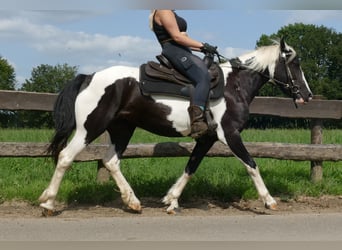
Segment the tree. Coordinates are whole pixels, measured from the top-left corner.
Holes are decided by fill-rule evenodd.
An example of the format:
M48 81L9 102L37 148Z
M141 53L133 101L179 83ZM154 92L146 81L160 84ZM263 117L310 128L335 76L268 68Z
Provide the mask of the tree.
M20 90L24 91L37 92L56 93L60 91L65 85L69 81L76 77L77 71L77 66L69 66L66 64L53 66L49 65L43 64L32 70L30 79L25 81L25 82ZM53 120L51 112L31 111L21 111L19 120L21 121L21 126L26 127L33 127L37 128L48 127L53 127Z
M0 90L14 90L16 81L15 79L16 77L14 69L8 62L8 61L0 56ZM7 127L14 123L16 117L14 112L5 110L0 110L0 126L3 127Z
M64 86L66 82L72 79L76 76L77 70L77 66L69 66L66 64L53 66L45 64L43 64L33 69L31 73L31 77L28 81L27 79L20 90L26 91L41 92L58 93Z
M310 87L315 95L322 95L328 99L342 99L342 33L338 33L332 29L327 28L323 26L308 25L300 23L295 23L281 28L276 34L266 35L262 35L257 44L257 46L269 45L273 39L284 37L289 45L291 45L296 51L301 61L301 64L307 80L309 83ZM265 88L261 94L266 94L270 92L270 88Z
M8 61L0 56L0 89L5 90L14 90L16 81L15 79L16 77L14 69L8 62Z

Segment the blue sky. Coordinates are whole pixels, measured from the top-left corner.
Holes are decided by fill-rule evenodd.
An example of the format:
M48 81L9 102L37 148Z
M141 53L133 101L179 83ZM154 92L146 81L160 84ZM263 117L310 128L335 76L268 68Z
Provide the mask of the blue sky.
M66 63L71 66L78 66L80 73L91 73L113 65L128 65L137 66L149 60L154 60L156 54L160 53L160 47L153 34L148 27L148 18L150 6L164 7L163 3L169 3L169 1L144 1L149 4L141 5L141 1L137 4L137 0L119 1L71 1L53 1L31 0L14 0L5 2L1 1L0 15L0 55L8 61L15 68L18 86L31 77L31 70L41 64L53 65ZM282 27L291 23L300 22L307 24L323 25L338 32L342 32L342 9L340 3L332 1L331 10L327 10L315 5L309 10L303 10L295 6L275 7L268 4L257 7L254 1L240 1L241 5L226 5L231 1L226 1L221 5L219 0L214 0L212 6L199 5L203 0L196 1L197 5L190 6L196 0L188 0L186 6L174 0L175 5L166 7L177 9L177 13L185 18L188 22L188 34L195 39L218 46L220 53L228 57L234 57L254 49L256 42L263 33L269 35L276 32ZM246 7L249 2L253 3L251 8ZM123 4L114 5L113 2Z

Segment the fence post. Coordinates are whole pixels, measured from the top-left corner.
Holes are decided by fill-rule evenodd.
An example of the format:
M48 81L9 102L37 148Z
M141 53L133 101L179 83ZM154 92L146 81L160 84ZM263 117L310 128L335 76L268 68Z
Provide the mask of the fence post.
M97 182L101 184L101 183L105 183L105 182L109 181L110 177L109 171L107 169L104 165L102 161L103 160L97 160L98 164L97 171L98 169L97 176ZM108 143L109 139L109 136L107 132L104 132L100 137L100 143Z
M323 142L323 121L320 119L311 119L311 144L322 144ZM311 164L311 181L316 182L318 182L322 180L323 174L323 162L321 161L312 161ZM314 99L324 99L323 96L314 96Z

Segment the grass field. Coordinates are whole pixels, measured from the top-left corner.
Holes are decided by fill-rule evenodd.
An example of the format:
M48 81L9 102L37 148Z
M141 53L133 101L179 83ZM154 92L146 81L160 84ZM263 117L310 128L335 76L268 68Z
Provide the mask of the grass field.
M272 195L286 199L295 197L299 195L318 196L327 194L332 195L342 195L342 162L324 162L324 181L315 184L310 181L310 162L302 162L268 159L256 159L265 182ZM255 188L245 169L237 159L217 157L209 158L204 159L198 170L186 188L182 196L183 201L195 197L218 199L222 201L228 201L238 199L257 199L257 194ZM38 203L37 199L41 193L47 186L54 170L54 164L51 159L41 158L8 158L2 157L0 161L0 202L15 199L28 201L34 204ZM162 197L182 173L188 159L184 157L177 158L155 158L123 159L121 165L122 171L135 191L138 197ZM97 162L87 162L85 163L74 163L72 168L64 177L57 200L64 202L74 202L92 204L101 204L113 200L120 196L113 181L103 184L96 183ZM246 142L263 142L310 143L310 130L278 130L270 129L268 130L245 130L242 135ZM0 141L45 142L50 140L53 130L28 130L0 129ZM191 141L187 138L178 139L159 137L138 129L132 139L131 143L172 141ZM324 130L324 143L330 144L342 144L342 130Z

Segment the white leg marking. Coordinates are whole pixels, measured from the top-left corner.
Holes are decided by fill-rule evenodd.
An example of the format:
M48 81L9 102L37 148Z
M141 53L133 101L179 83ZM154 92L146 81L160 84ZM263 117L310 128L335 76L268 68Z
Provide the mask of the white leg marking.
M63 177L66 171L70 166L72 162L73 161L68 161L64 155L62 151L59 156L58 163L57 163L55 171L49 185L47 189L46 188L40 197L39 200L41 202L40 206L48 210L54 210L54 206L55 200L57 194Z
M245 165L247 170L253 181L259 195L259 196L262 200L266 208L268 208L274 210L276 209L277 204L273 197L270 195L268 190L265 185L263 180L260 174L259 167L258 169L257 165L255 169L247 165Z
M103 162L108 170L109 170L119 189L121 194L121 197L124 203L125 204L130 208L134 210L139 212L141 211L141 207L140 202L135 195L133 190L123 175L120 169L120 159L118 158L113 145L111 145L108 151L107 155L103 160Z
M167 208L167 213L174 213L174 210L178 208L178 206L179 208L178 199L182 193L186 185L191 177L187 173L183 173L183 174L177 181L170 189L167 194L163 199L163 203L167 205L171 205Z
M73 161L77 154L81 152L85 147L84 139L80 138L84 138L83 133L76 133L74 137L68 146L60 152L57 163L55 171L48 187L41 195L39 199L41 203L40 206L48 210L53 210L54 208L55 199L57 195L61 182L65 173L67 169L69 169Z

